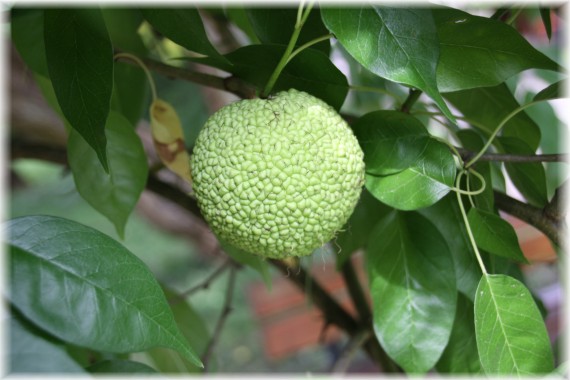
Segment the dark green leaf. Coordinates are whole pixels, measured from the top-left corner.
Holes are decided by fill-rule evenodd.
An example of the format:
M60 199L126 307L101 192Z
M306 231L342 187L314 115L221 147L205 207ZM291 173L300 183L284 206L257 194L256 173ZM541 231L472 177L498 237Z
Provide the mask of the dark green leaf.
M120 8L114 7L112 8L105 8L101 9L102 14L112 43L114 47L127 52L131 52L139 55L143 55L147 54L147 50L138 32L139 27L143 21L142 13L138 10L133 8Z
M457 289L473 301L475 297L476 289L481 276L481 271L478 264L466 230L464 221L461 214L455 193L451 193L433 205L418 211L422 215L427 218L436 226L446 242L453 257L454 266L456 275Z
M566 80L562 80L552 84L545 88L535 95L532 101L549 100L563 98L564 96L562 89L566 87Z
M136 374L137 377L143 376L143 374L157 374L157 371L150 367L144 364L135 361L125 360L105 360L94 364L86 368L89 372L94 373L101 373L114 374L112 373Z
M99 351L118 352L135 352L158 346L169 347L179 352L196 365L200 365L200 361L178 329L163 293L150 271L139 259L117 242L96 230L65 219L46 216L29 216L15 219L6 223L5 232L10 244L10 300L22 314L46 331L63 340Z
M548 38L550 41L552 32L551 21L550 8L546 7L539 7L541 18L543 22L546 32Z
M252 7L246 10L247 15L256 34L261 42L267 44L280 44L287 45L289 42L295 27L297 15L297 7L274 7L268 8ZM328 34L328 31L322 22L319 9L313 9L302 28L298 38L296 46L299 46L314 39ZM324 41L310 47L319 50L328 55L330 51L330 41Z
M238 27L246 34L252 44L258 44L261 42L256 35L254 30L248 18L247 13L243 6L238 6L233 4L225 9L227 17Z
M163 287L164 292L168 300L177 325L184 336L195 350L201 357L204 354L210 339L209 329L205 322L189 303L182 297L167 288ZM200 371L199 367L184 359L181 355L175 354L168 350L160 347L156 347L147 351L147 355L151 358L153 363L157 370L163 373L196 373Z
M357 249L366 247L371 237L370 233L376 224L390 209L374 197L365 189L363 189L360 199L348 221L336 238L335 245L340 247L340 251L336 256L336 266L339 270L343 265Z
M391 358L407 372L424 373L433 367L446 347L452 328L456 306L456 283L451 254L440 233L428 220L416 213L405 213L393 211L382 219L372 233L366 255L373 309L373 321L375 333L380 343Z
M324 53L311 49L306 49L294 57L285 67L273 88L273 92L283 91L292 88L307 92L326 102L337 110L342 106L348 91L347 79L330 60ZM286 49L285 45L250 45L238 49L225 56L235 65L230 69L232 73L260 88L264 87ZM208 59L200 59L193 61L223 68L215 62Z
M136 127L145 110L147 103L147 99L149 92L149 86L145 74L140 68L119 62L115 64L114 86L113 97L114 97L112 106L114 110L122 114L129 122L134 127Z
M548 201L546 185L546 177L544 167L542 163L533 162L535 163L505 163L505 167L509 176L516 187L526 199L530 203L538 207L544 207ZM512 137L499 137L498 140L505 153L521 155L531 155L535 154L535 150L530 147L525 141Z
M63 344L45 333L29 322L25 320L20 316L13 315L9 320L9 362L9 372L13 374L16 373L83 373L84 369L72 359L67 353Z
M366 173L374 175L388 175L400 172L414 165L428 146L430 137L424 125L414 117L402 112L396 111L383 110L369 113L359 118L352 126L355 134L364 153L364 160L366 167Z
M557 71L558 67L556 63L530 45L518 31L503 22L485 17L475 16L459 10L450 8L439 8L432 10L437 28L440 45L440 57L437 69L437 81L438 87L441 92L455 91L478 87L486 87L498 85L510 77L524 70L535 68Z
M95 151L104 169L108 171L108 165L106 153L105 123L109 113L113 82L113 49L100 11L96 9L78 8L55 9L49 8L44 15L44 35L48 70L59 105L71 127L76 130Z
M525 376L547 373L553 370L553 356L547 331L538 309L529 291L523 284L511 277L503 275L484 275L481 279L475 301L475 324L477 345L482 367L488 375L502 375Z
M508 88L504 83L494 87L487 87L447 93L444 96L468 118L468 122L474 121L473 125L483 132L488 136L496 129L503 119L520 106ZM539 146L541 135L538 125L523 111L518 113L507 122L503 128L502 134L505 136L517 137L523 140L534 150Z
M231 66L225 57L220 54L210 42L206 34L199 12L194 8L173 9L169 8L146 8L142 10L144 18L157 30L166 37L189 50L208 56L226 69Z
M68 158L78 192L91 206L104 215L114 224L119 236L124 236L125 225L145 186L148 172L147 159L140 139L128 121L118 113L110 112L106 127L108 139L107 150L110 161L109 173L105 173L98 165L94 165L96 158L92 150L78 133L72 132L68 142Z
M374 73L389 80L415 87L423 91L433 99L441 110L451 121L455 120L438 90L436 80L436 69L439 57L439 45L436 28L430 10L425 9L390 8L367 4L357 8L329 8L321 9L322 18L326 26L353 57L365 67Z
M480 174L482 175L485 181L485 190L480 194L472 196L473 201L477 207L483 210L492 212L494 209L494 203L493 184L491 170L491 163L478 161L475 165L474 169ZM457 136L460 140L463 147L473 152L478 152L484 147L484 140L474 129L462 129L457 132ZM483 185L480 180L473 175L469 175L470 191L477 190Z
M413 210L432 205L447 194L454 183L456 171L456 165L452 154L446 145L433 139L429 139L424 151L416 162L409 168L395 174L386 176L377 176L366 174L365 186L374 196L386 204L395 208L403 210Z
M11 10L10 18L11 34L12 41L16 49L24 61L31 70L46 77L49 77L45 52L44 33L44 11L37 9L30 9L16 8Z
M528 263L520 248L517 236L512 225L497 215L486 211L471 208L468 214L468 218L477 246L490 253L501 256L524 263Z
M481 367L477 350L476 342L474 318L474 306L471 300L460 294L458 294L456 313L452 331L449 340L448 344L441 357L436 365L436 369L441 373L466 374L477 374L481 372Z

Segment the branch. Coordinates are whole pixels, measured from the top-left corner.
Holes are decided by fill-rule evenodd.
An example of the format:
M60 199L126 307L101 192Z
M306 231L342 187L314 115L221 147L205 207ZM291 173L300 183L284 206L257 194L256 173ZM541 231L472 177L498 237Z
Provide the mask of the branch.
M336 373L345 373L358 349L371 337L372 333L370 329L365 329L352 336L340 355L336 362L333 366L331 372Z
M369 304L364 293L351 261L347 260L342 266L341 271L343 277L350 295L359 314L361 323L367 326L372 326L372 316Z
M565 219L567 215L567 193L569 184L568 180L560 186L560 187L556 189L555 193L549 204L545 206L544 211L544 215L552 220L560 226L564 224Z
M202 357L202 362L204 366L204 372L208 372L210 359L212 355L215 345L219 339L223 326L229 315L232 310L232 303L235 286L236 278L236 267L232 266L230 270L230 276L228 282L225 301L222 311L218 320L212 336L204 353Z
M400 109L400 111L405 113L409 113L415 102L418 100L422 93L422 92L423 91L412 88L409 90L409 94Z
M138 57L147 67L149 70L168 77L172 79L181 79L202 85L232 93L241 98L251 99L256 96L255 88L246 82L234 76L224 78L209 74L194 71L165 64L161 62L145 57ZM121 58L116 59L121 62L139 67L137 63L129 59Z
M526 155L504 154L487 153L479 157L478 161L489 161L504 162L519 163L542 162L569 162L569 154L546 154ZM464 162L470 161L478 153L461 148L457 148Z
M518 218L535 227L541 231L558 246L562 247L562 241L561 240L563 235L562 231L563 227L561 224L557 223L545 216L543 209L521 202L502 193L494 190L494 197L496 206L500 209L509 214Z

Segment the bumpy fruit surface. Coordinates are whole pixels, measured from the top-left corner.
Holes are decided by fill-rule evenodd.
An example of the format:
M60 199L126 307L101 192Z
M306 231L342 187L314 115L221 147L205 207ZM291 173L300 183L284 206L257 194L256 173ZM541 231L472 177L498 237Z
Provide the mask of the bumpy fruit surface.
M224 107L210 117L197 138L191 162L194 189L201 211L215 233L222 239L246 251L266 257L277 258L307 255L331 239L349 218L359 198L364 180L363 153L352 131L334 109L322 101L304 92L289 90L268 99L243 100Z

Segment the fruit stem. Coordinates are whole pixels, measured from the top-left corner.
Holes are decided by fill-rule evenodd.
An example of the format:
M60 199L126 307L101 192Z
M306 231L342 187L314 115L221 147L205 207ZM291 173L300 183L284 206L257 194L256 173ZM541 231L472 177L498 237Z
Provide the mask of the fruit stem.
M151 90L153 101L153 102L156 101L157 97L157 93L156 88L154 81L150 72L144 63L137 57L131 54L127 53L118 53L114 55L114 60L116 60L120 58L126 58L131 60L137 63L145 73L148 79Z
M286 65L287 64L295 46L302 28L313 6L312 0L307 6L303 12L303 4L301 3L299 7L298 15L294 30L285 52L274 71L270 77L265 87L260 96L262 98L266 98L269 94L273 88L279 76Z
M464 206L462 202L460 192L456 192L456 194L459 206L465 225L470 241L476 256L478 262L483 274L487 276L487 272L474 238L467 216ZM465 171L461 171L458 175L456 181L456 186L459 190L460 187L461 179Z
M302 51L309 47L322 41L324 41L334 37L334 35L329 33L329 34L316 38L302 45L291 53L291 54L287 60L287 63L291 61L294 57Z

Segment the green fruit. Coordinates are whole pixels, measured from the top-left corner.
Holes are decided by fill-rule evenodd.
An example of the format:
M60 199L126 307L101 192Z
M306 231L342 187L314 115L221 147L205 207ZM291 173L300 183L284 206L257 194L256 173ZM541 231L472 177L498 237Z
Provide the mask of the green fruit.
M309 94L292 89L278 94L269 99L244 100L225 106L210 117L197 138L191 162L194 189L201 211L214 232L223 240L243 250L266 257L277 258L307 255L331 239L346 222L358 201L364 181L363 153L351 129L332 107Z

